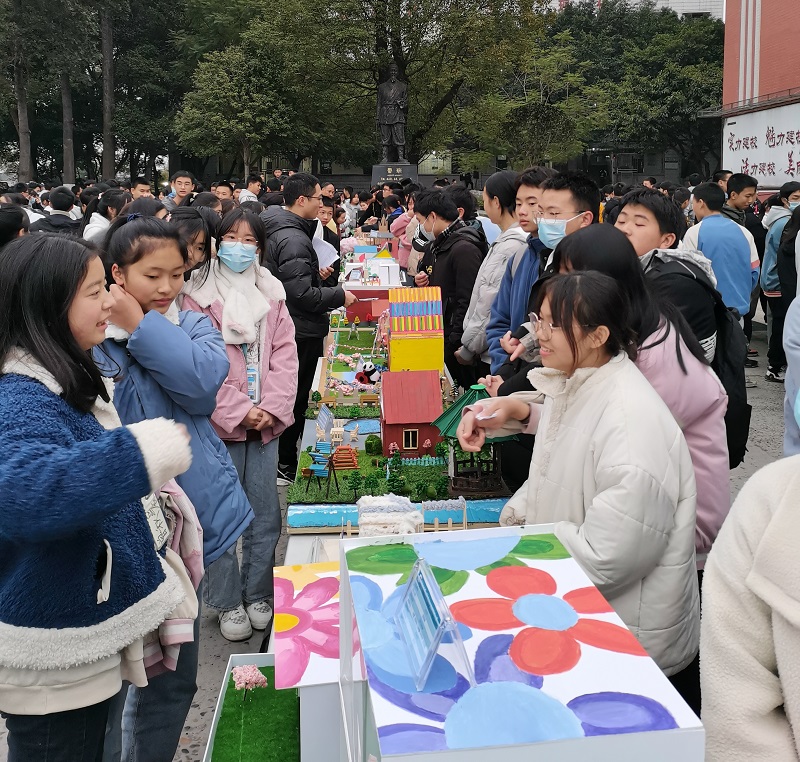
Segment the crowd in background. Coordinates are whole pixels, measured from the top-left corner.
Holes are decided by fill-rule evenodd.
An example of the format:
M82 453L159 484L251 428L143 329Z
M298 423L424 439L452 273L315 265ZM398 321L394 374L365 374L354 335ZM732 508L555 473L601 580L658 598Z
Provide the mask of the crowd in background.
M793 655L798 636L794 554L796 461L788 457L755 475L731 507L729 471L744 459L750 424L746 368L758 367L757 353L748 346L759 302L768 318L769 344L765 380L786 385L786 456L800 455L796 403L800 370L800 308L796 303L800 183L790 182L763 200L754 177L722 171L681 188L648 177L641 186L601 188L586 174L535 167L492 174L480 192L442 179L428 188L406 181L356 191L301 173L250 174L243 183L215 182L206 191L188 172L178 171L158 197L144 178L65 187L18 186L0 195L0 440L4 505L0 526L0 706L9 731L10 760L69 760L172 759L196 688L200 607L216 609L223 637L237 642L272 621L274 557L281 528L277 476L295 477L308 399L332 312L358 300L341 282L341 258L322 268L318 258L320 240L343 254L358 235L390 230L403 282L410 287L439 286L443 302L445 367L456 388L483 383L491 397L466 409L458 431L462 449L474 452L501 436L503 479L514 493L501 514L501 524L552 523L559 538L707 727L709 760L795 759Z

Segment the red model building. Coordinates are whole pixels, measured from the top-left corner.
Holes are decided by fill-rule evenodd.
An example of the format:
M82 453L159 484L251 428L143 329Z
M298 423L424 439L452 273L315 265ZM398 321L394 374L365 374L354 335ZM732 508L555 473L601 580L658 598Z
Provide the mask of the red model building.
M390 456L391 443L396 443L402 455L412 457L433 454L433 449L442 439L438 429L431 423L442 414L443 404L439 371L416 371L386 372L381 375L381 435L384 456ZM431 443L430 449L424 450L423 445L429 439Z

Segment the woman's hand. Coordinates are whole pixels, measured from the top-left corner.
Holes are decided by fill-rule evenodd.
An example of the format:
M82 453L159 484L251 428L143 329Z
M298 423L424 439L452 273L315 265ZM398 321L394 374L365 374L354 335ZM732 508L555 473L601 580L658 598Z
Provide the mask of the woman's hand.
M253 429L260 430L259 425L265 412L256 407L253 407L242 420L241 423L246 429Z
M499 389L505 381L500 375L490 375L486 377L478 379L478 383L484 385L488 394L492 397L497 397Z
M263 431L265 428L274 426L275 421L274 417L269 413L262 410L261 413L261 418L259 422L253 427L258 431Z
M109 321L115 325L121 328L130 334L134 332L142 320L144 316L143 310L137 300L120 286L115 284L110 286L109 291L114 303L113 303L109 317Z
M510 331L507 331L505 335L500 340L500 344L504 351L510 356L514 353L517 348L521 345L520 341L512 336Z
M468 411L463 415L457 431L458 440L462 448L468 452L478 452L485 443L487 431L494 431L502 428L510 420L522 421L528 418L530 414L530 406L512 397L504 397L488 400L483 400L475 405L473 409Z

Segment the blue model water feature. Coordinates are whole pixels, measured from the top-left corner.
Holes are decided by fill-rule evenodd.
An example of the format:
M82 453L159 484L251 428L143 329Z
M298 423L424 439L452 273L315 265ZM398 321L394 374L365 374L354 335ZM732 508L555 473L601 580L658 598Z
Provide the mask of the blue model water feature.
M348 432L354 430L357 425L358 427L359 434L380 434L380 419L355 419L347 422L344 426L344 430Z
M289 529L328 528L338 528L350 521L352 526L358 526L358 510L356 504L292 504L288 506L287 525ZM467 520L469 524L498 524L500 513L508 499L508 497L475 500L467 500ZM447 523L448 517L456 520L452 511L424 511L425 524L432 524L437 517L440 523Z

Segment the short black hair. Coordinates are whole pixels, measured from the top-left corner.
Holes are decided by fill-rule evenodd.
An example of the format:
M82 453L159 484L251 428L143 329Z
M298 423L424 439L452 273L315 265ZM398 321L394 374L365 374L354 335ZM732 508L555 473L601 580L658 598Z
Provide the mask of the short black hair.
M390 212L402 207L402 203L400 197L393 194L384 197L383 204L383 210Z
M170 176L170 181L173 182L180 178L189 178L194 184L195 180L194 177L189 171L185 170L178 170Z
M324 207L333 209L334 205L334 199L327 196L322 196L320 200Z
M139 185L146 185L150 188L150 181L142 177L136 177L131 180L130 187L133 188Z
M254 173L247 176L245 187L251 185L249 184L258 183L263 185L263 181L260 175Z
M451 196L457 208L463 209L463 220L471 220L477 217L477 202L473 193L460 183L454 183L446 188L444 192Z
M266 187L268 191L273 192L279 192L282 186L281 180L275 177L270 177L266 182Z
M12 204L0 203L0 248L19 236L20 231L28 232L30 224L29 218L26 212L20 206Z
M614 189L612 184L605 184L601 189L601 193L604 194L612 194Z
M0 194L7 199L9 203L19 206L28 206L28 199L23 195L19 193L14 192L14 193L5 192Z
M693 193L695 198L703 201L711 211L717 212L722 210L726 200L725 193L717 183L713 182L701 184L695 187Z
M698 173L691 173L687 179L688 183L693 186L699 184L702 180L702 176Z
M329 186L334 186L334 190L335 188L335 183L331 181L321 181L320 184L321 188L325 188Z
M301 196L313 196L319 181L316 177L308 173L299 172L290 176L284 184L284 188L283 193L286 206L290 207L295 205Z
M781 186L779 191L779 195L781 199L787 199L794 193L800 190L800 182L796 181L790 181Z
M446 193L440 188L433 188L419 191L415 197L415 213L419 213L424 217L428 217L431 213L435 213L441 218L449 222L455 221L459 216L458 208L451 194Z
M593 216L593 222L598 222L601 193L597 184L589 175L582 172L565 172L557 174L544 182L541 186L542 190L567 190L571 194L579 212L591 212Z
M725 178L725 177L733 174L731 170L723 169L715 171L710 182L717 183Z
M444 188L449 186L449 181L445 178L439 178L433 182L433 188Z
M655 177L653 176L649 176L644 178L643 182L647 181L654 185L657 181Z
M67 187L61 186L51 191L50 196L50 203L53 210L69 212L74 206L76 202L76 197Z
M684 214L674 201L656 189L642 187L629 192L622 198L620 211L628 205L642 206L652 213L658 224L661 234L673 233L676 237L672 248L676 248L686 231L686 224Z
M231 193L232 194L233 194L234 188L232 184L230 182L226 181L221 181L217 183L217 188L224 187L229 189Z
M675 189L672 197L676 204L681 205L686 202L690 200L691 196L691 192L686 188L682 187L679 187Z
M743 173L735 173L728 178L727 185L727 190L729 195L733 193L739 194L748 188L758 188L758 179Z
M518 176L515 183L515 192L522 186L538 188L547 180L557 174L554 170L548 167L540 166L532 166L521 171Z
M22 194L23 193L27 193L29 189L26 183L17 182L13 187L13 192Z
M626 192L626 186L623 182L619 182L613 185L613 192L616 197L623 197Z

